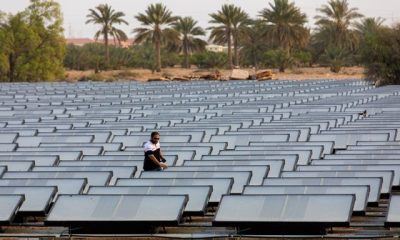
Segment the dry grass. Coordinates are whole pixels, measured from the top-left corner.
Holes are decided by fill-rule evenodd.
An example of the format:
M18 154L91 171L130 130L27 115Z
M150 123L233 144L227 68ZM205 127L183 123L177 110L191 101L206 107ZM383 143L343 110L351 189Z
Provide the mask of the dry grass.
M153 74L150 70L142 69L131 69L123 70L103 71L95 75L93 71L67 71L66 76L66 80L70 81L87 80L103 81L108 80L108 81L117 80L128 80L147 81L150 79L161 79L167 77L180 77L213 71L195 69L173 68L164 68L161 73L154 72ZM273 70L274 74L274 79L279 80L286 80L333 79L341 80L344 79L360 79L364 78L364 68L360 67L350 67L344 68L338 73L333 73L329 71L329 68L321 67L316 67L314 68L301 68L289 69L284 73L280 73L276 70ZM224 79L228 79L231 71L229 70L220 70ZM247 69L251 75L254 73L254 69Z

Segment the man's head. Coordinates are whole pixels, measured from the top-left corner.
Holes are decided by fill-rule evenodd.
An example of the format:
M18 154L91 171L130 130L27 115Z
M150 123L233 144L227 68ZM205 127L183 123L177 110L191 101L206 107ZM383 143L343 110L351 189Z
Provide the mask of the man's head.
M159 142L160 138L160 134L157 132L152 132L151 135L151 141L153 144L157 144Z

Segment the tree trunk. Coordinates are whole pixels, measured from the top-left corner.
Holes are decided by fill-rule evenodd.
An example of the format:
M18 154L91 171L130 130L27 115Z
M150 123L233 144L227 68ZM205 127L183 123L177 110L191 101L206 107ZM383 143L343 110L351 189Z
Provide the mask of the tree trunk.
M106 61L105 64L105 68L108 69L109 65L109 51L108 38L108 34L106 33L104 34L105 48L106 52L105 53L105 57Z
M232 55L232 51L231 46L232 46L231 39L231 32L228 32L227 36L228 38L228 65L230 69L233 69Z
M256 52L253 52L252 56L253 54L253 65L255 69L256 73L258 69L258 65L256 56Z
M188 43L186 36L183 41L184 48L185 64L185 68L189 68L188 69L190 68L189 63L189 58Z
M160 39L156 40L155 45L155 52L156 66L156 70L157 72L161 72L161 51L160 40L158 40Z
M238 46L238 42L235 36L234 43L234 60L235 60L234 62L235 66L239 66L240 65L239 62Z
M16 60L14 55L13 54L9 54L9 60L8 58L9 64L9 82L14 82L15 68L15 64Z

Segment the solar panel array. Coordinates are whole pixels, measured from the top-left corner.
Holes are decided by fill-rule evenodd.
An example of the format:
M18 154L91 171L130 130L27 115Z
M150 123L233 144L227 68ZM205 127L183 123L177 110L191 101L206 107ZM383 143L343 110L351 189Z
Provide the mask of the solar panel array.
M62 83L2 83L0 90L0 215L0 222L4 233L10 230L6 226L29 226L33 222L46 229L63 226L62 234L89 233L160 233L187 236L187 227L199 227L189 233L201 236L213 236L214 229L226 227L218 233L226 236L252 234L323 234L334 236L350 231L354 237L366 235L363 229L373 225L377 234L387 234L386 227L400 226L397 191L400 187L400 95L400 86L390 86L376 88L365 81L353 80L340 81L321 80L317 81L223 81L164 82ZM161 133L161 147L170 167L160 172L143 172L143 143L148 140L153 130ZM34 230L23 230L25 234L35 234Z

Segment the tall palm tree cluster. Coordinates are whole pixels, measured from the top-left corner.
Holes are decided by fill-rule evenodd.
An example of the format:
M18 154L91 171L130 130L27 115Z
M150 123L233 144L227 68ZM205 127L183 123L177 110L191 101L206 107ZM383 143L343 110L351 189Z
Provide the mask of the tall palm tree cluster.
M347 0L329 0L328 3L317 9L319 15L316 16L316 29L312 30L305 26L308 22L307 17L294 3L287 0L275 0L265 8L260 11L256 19L252 19L243 9L232 4L225 4L217 12L209 14L209 37L208 42L221 45L227 46L227 67L232 68L240 66L241 56L251 59L246 63L255 67L262 62L266 51L271 50L286 61L290 61L296 52L303 51L310 52L314 61L325 58L328 63L343 63L350 53L354 53L362 36L373 28L382 27L382 19L369 19L358 22L363 16L359 13L357 8L351 8ZM184 67L190 68L189 56L198 51L203 51L208 43L203 40L206 33L204 29L198 26L198 22L191 17L177 17L161 3L149 5L144 13L140 13L134 17L141 25L133 29L135 36L135 43L139 44L143 43L152 44L154 51L154 67L156 71L161 71L161 52L164 48L178 52L184 56ZM114 26L122 24L128 24L123 18L126 14L114 10L106 3L89 10L87 23L93 23L102 26L94 38L103 37L106 50L105 57L106 66L109 60L108 44L110 35L115 40L119 41L127 39L126 33Z

